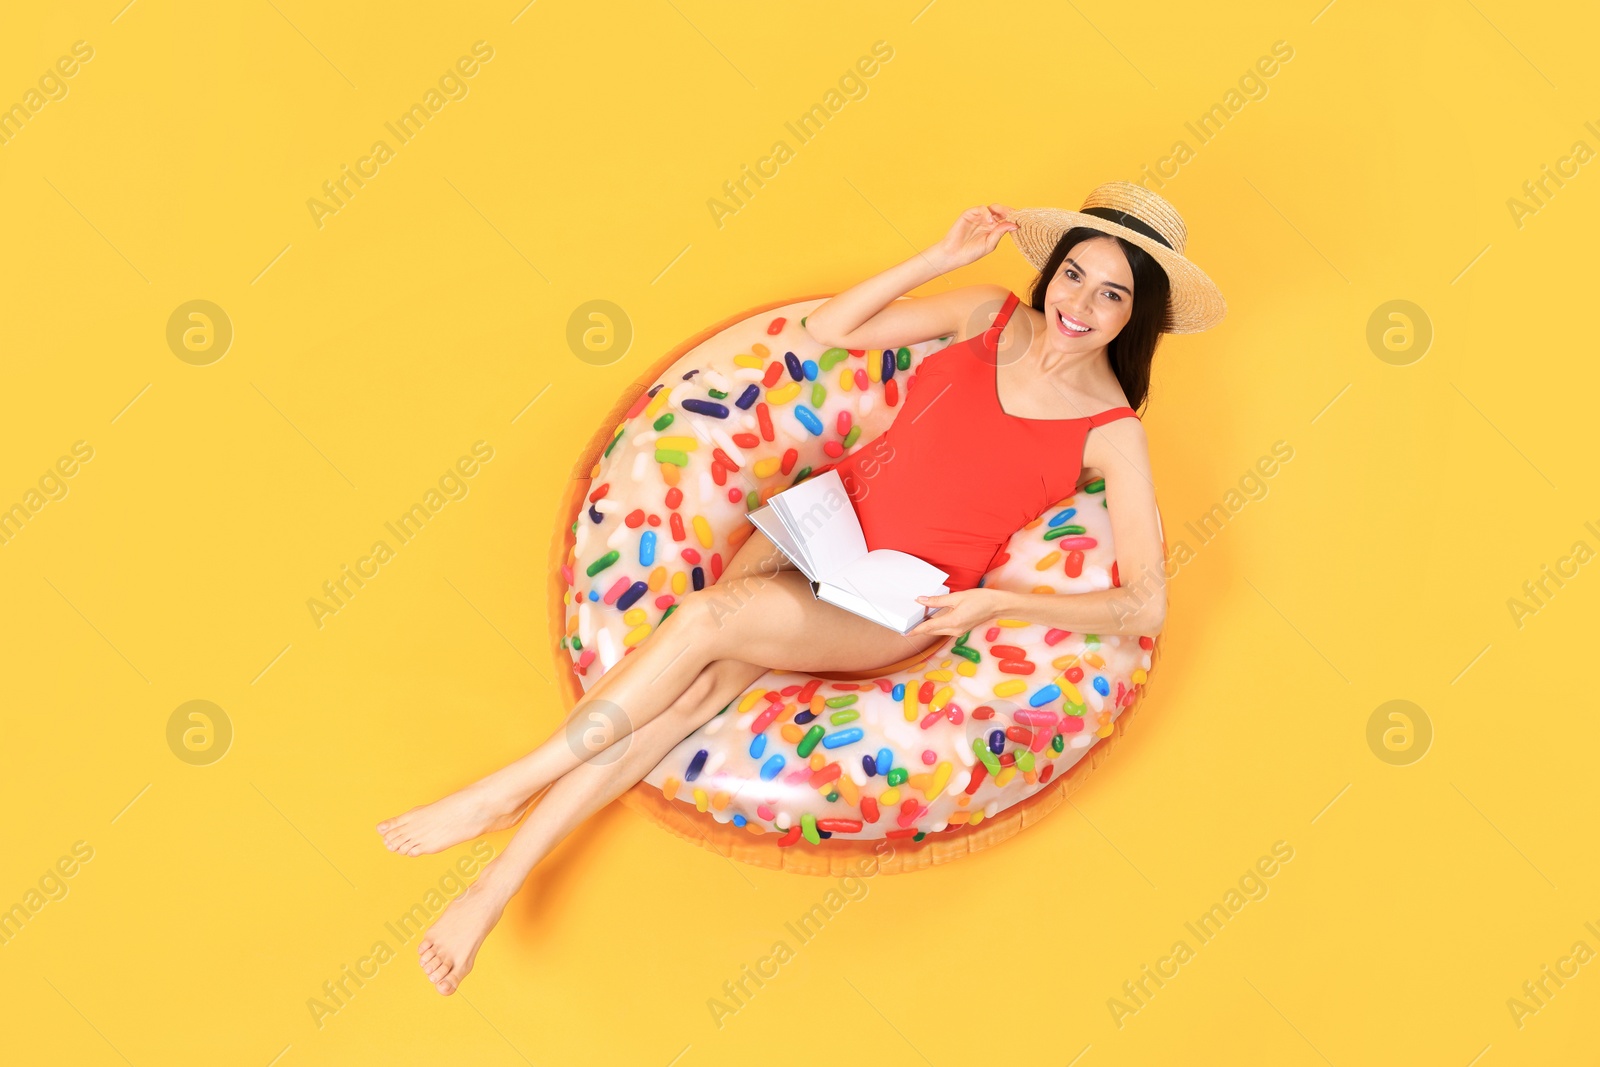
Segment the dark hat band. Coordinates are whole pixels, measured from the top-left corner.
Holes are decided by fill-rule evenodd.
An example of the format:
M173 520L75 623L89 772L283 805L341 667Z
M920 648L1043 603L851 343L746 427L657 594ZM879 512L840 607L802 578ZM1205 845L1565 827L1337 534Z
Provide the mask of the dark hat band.
M1116 209L1103 207L1083 208L1080 213L1093 216L1117 224L1156 241L1171 251L1172 247L1169 241L1147 224L1135 216Z

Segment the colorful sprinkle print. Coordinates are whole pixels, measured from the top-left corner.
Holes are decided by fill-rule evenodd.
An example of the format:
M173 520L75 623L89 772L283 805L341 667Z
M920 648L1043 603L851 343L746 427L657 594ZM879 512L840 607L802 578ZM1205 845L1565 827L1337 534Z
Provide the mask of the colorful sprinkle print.
M911 838L961 831L1019 802L1070 770L1137 700L1152 664L1152 638L1071 633L1018 619L969 632L907 671L851 683L780 671L769 672L670 752L644 781L710 818L759 834L778 834L777 844L818 846L828 839ZM649 636L686 592L717 583L725 563L754 529L745 517L771 497L879 435L892 421L921 360L946 345L951 337L891 350L847 350L816 345L802 328L817 299L787 306L731 325L682 357L632 405L592 473L562 575L567 588L564 646L584 689ZM1103 481L1095 479L1018 531L1004 546L982 584L1025 592L1074 594L1118 584Z

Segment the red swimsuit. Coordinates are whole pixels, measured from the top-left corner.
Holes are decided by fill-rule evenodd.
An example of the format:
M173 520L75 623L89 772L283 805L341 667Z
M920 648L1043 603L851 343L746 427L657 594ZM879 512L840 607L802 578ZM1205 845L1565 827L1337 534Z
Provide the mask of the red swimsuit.
M869 549L892 548L910 553L948 572L951 591L974 588L1013 533L1077 490L1084 446L1090 428L1138 414L1126 406L1075 419L1032 419L1010 415L1001 408L997 389L995 352L1003 329L1020 300L1011 292L992 328L934 353L919 364L903 406L888 429L835 464L856 509Z

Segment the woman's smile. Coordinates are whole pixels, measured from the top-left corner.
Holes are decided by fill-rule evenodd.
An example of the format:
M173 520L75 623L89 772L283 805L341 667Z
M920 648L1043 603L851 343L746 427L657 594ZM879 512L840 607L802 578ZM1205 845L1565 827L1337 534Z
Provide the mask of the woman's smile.
M1064 334L1071 336L1082 336L1091 331L1091 327L1075 317L1067 314L1056 308L1057 329Z

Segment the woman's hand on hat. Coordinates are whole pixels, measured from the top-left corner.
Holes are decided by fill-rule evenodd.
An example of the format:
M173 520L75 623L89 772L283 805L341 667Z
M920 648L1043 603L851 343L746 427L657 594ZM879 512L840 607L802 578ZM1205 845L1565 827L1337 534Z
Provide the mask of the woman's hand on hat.
M1010 219L1015 210L1002 204L995 203L970 209L961 214L945 237L928 252L945 272L973 263L995 250L1002 235L1018 228Z

